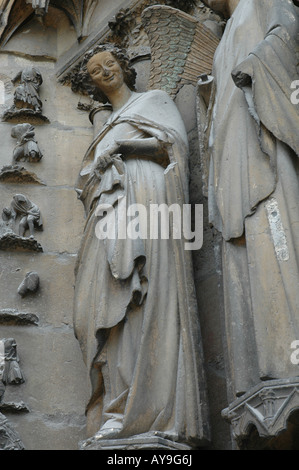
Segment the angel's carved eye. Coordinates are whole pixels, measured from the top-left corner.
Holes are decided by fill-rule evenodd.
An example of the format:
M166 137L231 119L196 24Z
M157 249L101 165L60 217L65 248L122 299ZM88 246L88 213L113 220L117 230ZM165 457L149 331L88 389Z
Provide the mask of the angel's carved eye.
M102 68L96 67L98 68L93 69L91 73L93 74L91 75L95 75L101 72L102 72Z

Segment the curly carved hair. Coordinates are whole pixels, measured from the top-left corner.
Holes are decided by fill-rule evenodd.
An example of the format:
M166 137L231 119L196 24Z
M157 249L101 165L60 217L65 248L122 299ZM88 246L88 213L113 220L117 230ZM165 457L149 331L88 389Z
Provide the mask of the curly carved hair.
M117 60L123 71L124 76L124 80L128 87L133 91L135 90L136 73L135 69L131 66L130 60L125 51L119 48L113 44L105 44L97 45L92 49L85 53L84 57L81 63L79 74L79 79L84 86L88 93L94 100L102 102L108 102L107 98L101 90L95 85L90 76L87 69L87 64L90 59L95 55L102 52L110 52L115 58Z

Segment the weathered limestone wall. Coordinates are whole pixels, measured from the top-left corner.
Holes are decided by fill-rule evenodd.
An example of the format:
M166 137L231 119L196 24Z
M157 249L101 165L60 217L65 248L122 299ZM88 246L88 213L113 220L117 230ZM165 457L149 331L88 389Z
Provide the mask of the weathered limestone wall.
M48 44L48 36L41 31L36 35L36 28L31 29L29 24L26 34L26 43L22 43L22 34L15 38L15 44L26 47L27 53L35 52L34 47L38 43L40 57L21 57L13 52L1 53L1 74L11 78L26 66L34 64L42 74L44 80L39 92L43 103L43 112L51 123L35 124L35 137L44 156L39 163L21 162L27 169L35 172L46 185L0 183L1 209L9 205L14 195L20 193L25 195L40 207L44 224L44 231L36 233L36 238L43 248L43 253L29 252L0 251L0 310L9 309L36 314L39 319L38 325L21 326L1 324L1 338L15 338L17 343L20 365L25 377L25 384L7 386L3 403L24 401L30 412L17 413L5 412L6 416L17 430L26 449L76 449L78 441L84 437L85 416L84 411L88 390L86 372L72 326L72 316L74 265L84 223L82 206L76 196L74 185L82 157L92 138L92 129L86 113L77 109L78 98L70 90L57 82L54 60L44 60L43 53ZM11 164L12 153L17 141L10 136L13 122L0 122L0 166ZM40 288L36 294L30 294L23 298L16 291L28 271L36 271L40 278ZM72 32L64 28L59 38L59 28L50 34L52 43L56 41L58 54L62 43L74 40Z
M202 334L206 371L206 375L210 415L212 449L231 449L229 425L221 418L221 410L226 407L227 399L226 389L227 389L225 345L222 334L223 328L223 310L221 256L221 240L218 234L209 227L208 220L208 199L203 195L202 184L202 164L199 153L198 116L196 106L196 87L188 85L181 90L176 98L176 103L180 110L187 129L190 149L190 204L203 204L204 221L203 226L203 245L201 249L193 252L194 275Z

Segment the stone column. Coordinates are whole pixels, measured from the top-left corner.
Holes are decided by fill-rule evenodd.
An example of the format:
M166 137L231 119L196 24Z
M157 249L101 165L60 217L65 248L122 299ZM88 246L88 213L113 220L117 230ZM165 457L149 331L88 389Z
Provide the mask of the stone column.
M110 116L112 112L112 106L108 103L106 104L102 104L98 107L93 109L92 110L89 115L90 120L93 125L94 131L94 137L96 137L102 128L103 126Z

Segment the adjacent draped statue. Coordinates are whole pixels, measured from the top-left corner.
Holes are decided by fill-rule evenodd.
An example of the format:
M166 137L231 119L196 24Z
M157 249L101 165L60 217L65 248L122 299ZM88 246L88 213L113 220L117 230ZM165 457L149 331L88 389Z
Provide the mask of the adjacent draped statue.
M210 164L208 188L210 223L223 235L223 267L226 331L233 396L241 395L262 380L283 378L298 376L298 366L291 363L292 342L299 339L299 230L299 187L298 183L299 163L298 103L292 97L298 76L298 9L291 0L206 0L207 5L230 16L223 36L214 58L214 88L210 101L211 119L209 130L209 144Z
M151 204L188 204L188 140L182 119L172 99L163 91L157 90L139 93L134 90L135 75L125 54L111 45L99 45L86 54L82 66L83 79L91 81L95 94L103 93L112 105L112 114L98 134L85 155L77 186L87 217L76 270L74 331L80 343L85 361L90 372L92 392L87 408L88 435L97 439L124 438L139 435L157 435L196 446L208 437L208 423L200 332L190 251L184 251L184 240L174 238L121 236L115 223L125 218L135 203L150 211ZM96 229L99 223L116 226L115 237L100 239ZM142 213L134 210L135 223L142 225ZM105 213L98 210L108 206L113 209Z

